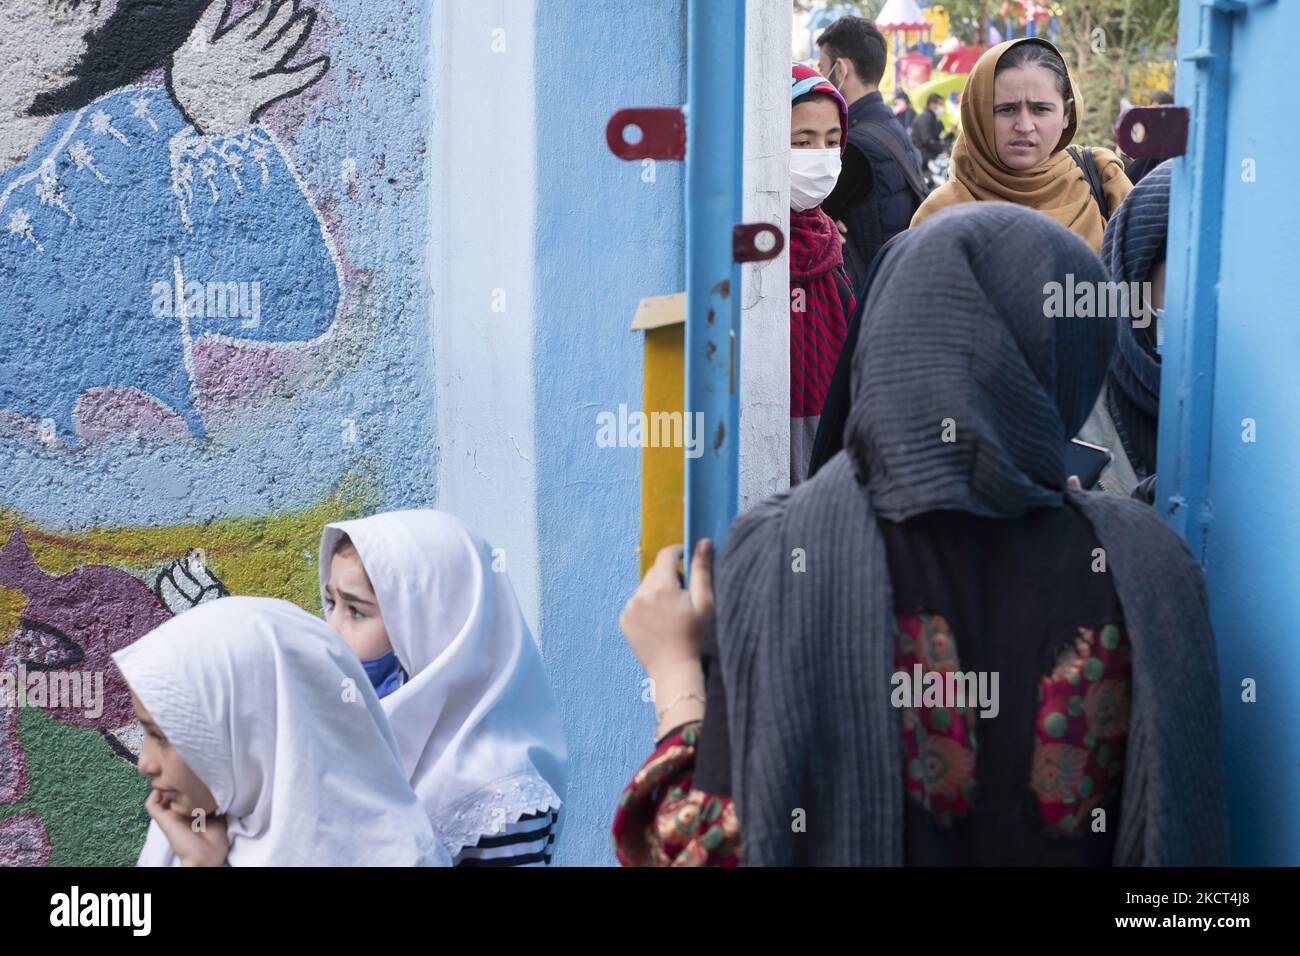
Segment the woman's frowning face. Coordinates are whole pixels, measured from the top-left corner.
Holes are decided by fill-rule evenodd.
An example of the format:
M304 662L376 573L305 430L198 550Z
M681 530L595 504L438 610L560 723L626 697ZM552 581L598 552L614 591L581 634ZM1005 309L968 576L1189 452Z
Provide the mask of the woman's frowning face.
M325 599L325 615L330 626L340 634L355 654L363 661L376 659L388 653L392 649L378 600L364 566L356 549L350 546L337 551L332 558Z
M996 75L994 89L994 127L997 156L1002 164L1011 170L1030 170L1046 160L1055 150L1070 120L1070 108L1059 91L1057 74L1044 66L1029 64L1005 70Z

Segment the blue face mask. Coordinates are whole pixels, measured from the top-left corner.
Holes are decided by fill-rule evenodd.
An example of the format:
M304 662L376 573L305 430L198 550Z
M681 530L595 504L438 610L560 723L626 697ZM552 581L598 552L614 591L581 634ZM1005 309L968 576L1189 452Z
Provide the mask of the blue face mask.
M377 695L381 699L402 686L406 676L399 663L393 650L380 657L372 660L361 660L362 665Z
M1156 351L1158 355L1162 352L1164 341L1164 320L1165 310L1162 308L1154 308L1155 321L1155 333Z

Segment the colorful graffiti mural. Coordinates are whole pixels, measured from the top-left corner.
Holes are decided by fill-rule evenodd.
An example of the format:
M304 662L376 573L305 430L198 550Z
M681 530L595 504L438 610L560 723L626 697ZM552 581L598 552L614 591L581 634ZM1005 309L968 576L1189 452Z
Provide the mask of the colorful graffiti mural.
M329 67L325 57L288 71L284 64L306 38L312 20L295 18L292 3L254 11L219 31L222 4L213 3L175 54L161 85L126 85L85 101L94 87L75 80L62 92L32 89L35 112L59 108L25 161L4 170L0 179L0 313L8 317L8 346L0 356L0 404L11 427L25 427L47 442L94 439L118 429L178 436L205 434L205 423L227 404L254 401L301 367L300 352L331 331L339 305L341 268L330 238L273 131L249 124L270 104L317 82ZM94 262L95 282L68 281L71 264ZM171 4L178 28L192 22L195 4ZM113 35L91 33L85 58L111 55L98 47ZM220 132L201 131L192 124L195 116L207 117ZM54 24L65 24L53 5L40 1Z
M115 818L117 827L86 847L81 862L130 861L142 843L146 822L133 811L120 817L98 792L107 779L143 800L144 792L121 768L134 766L141 739L126 687L109 656L177 613L232 592L279 596L319 611L315 551L323 524L342 515L359 515L373 508L373 482L356 475L333 497L297 514L158 528L104 529L80 535L52 534L0 511L0 526L14 528L0 548L0 866L49 861L52 844L42 810L50 810L57 819ZM72 703L54 696L56 675L65 687L75 680L95 687ZM71 767L78 782L55 788L30 792L32 780L68 774ZM85 826L67 825L84 842ZM69 727L93 732L68 737ZM157 554L178 556L156 565ZM71 738L76 760L66 751Z
M109 865L133 863L144 837L146 782L133 769L141 735L110 654L172 615L229 593L279 596L318 610L315 555L322 524L386 505L428 502L434 460L410 452L432 444L424 417L388 411L384 403L420 398L428 362L417 253L373 242L375 229L418 247L426 232L402 192L423 182L419 120L391 104L414 99L418 70L394 81L389 61L423 62L427 31L390 39L387 24L429 15L421 3L275 0L6 0L0 9L0 336L0 456L8 463L0 504L0 865ZM385 116L398 146L355 153L358 107Z

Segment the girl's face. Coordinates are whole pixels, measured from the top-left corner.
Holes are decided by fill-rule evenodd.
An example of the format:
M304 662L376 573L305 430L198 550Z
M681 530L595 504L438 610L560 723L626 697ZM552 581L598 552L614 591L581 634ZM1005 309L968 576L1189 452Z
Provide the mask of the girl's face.
M164 807L186 817L191 817L196 809L210 815L216 815L216 801L210 790L192 770L162 732L140 699L132 691L131 698L136 715L144 729L143 742L137 765L138 771L150 778L154 790L158 792Z
M59 88L69 80L71 71L85 51L85 35L104 23L117 5L117 0L3 0L0 4L0 97L5 112L16 111L25 113L38 94Z
M325 602L326 620L361 660L375 660L392 650L378 602L358 552L353 548L344 548L334 554L331 563Z
M1027 170L1036 167L1051 155L1069 123L1069 108L1058 91L1056 74L1041 65L1032 64L1008 69L996 76L994 94L994 126L997 156L1002 164L1011 170Z
M805 149L839 148L842 132L838 105L828 96L818 96L792 107L792 127L790 144L792 148Z

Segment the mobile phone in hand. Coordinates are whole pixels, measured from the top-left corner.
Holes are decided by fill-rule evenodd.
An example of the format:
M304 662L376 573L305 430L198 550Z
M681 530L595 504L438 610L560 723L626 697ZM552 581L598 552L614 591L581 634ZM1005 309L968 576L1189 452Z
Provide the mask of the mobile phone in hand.
M1107 448L1077 439L1071 440L1067 445L1065 457L1065 476L1077 476L1083 489L1090 490L1095 486L1105 468L1111 461L1113 456Z

